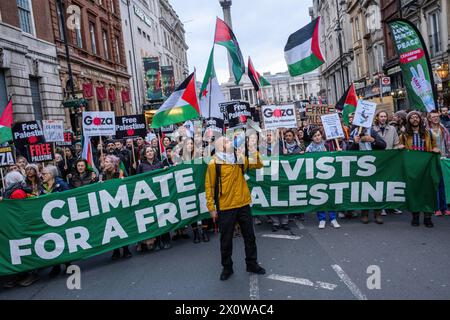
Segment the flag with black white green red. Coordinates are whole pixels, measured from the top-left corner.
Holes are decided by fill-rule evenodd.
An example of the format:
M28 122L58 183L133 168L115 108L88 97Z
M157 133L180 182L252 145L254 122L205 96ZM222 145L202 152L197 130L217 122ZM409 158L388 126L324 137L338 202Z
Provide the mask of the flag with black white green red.
M87 169L94 172L98 175L99 173L98 169L96 167L94 160L92 146L91 141L89 136L85 137L84 135L83 140L82 159L84 159L87 161L88 167Z
M199 97L200 111L201 115L205 118L211 118L211 117L223 119L223 114L220 110L219 105L220 103L227 102L222 92L216 76L214 65L214 46L211 51L208 63L203 82L201 88Z
M267 80L256 71L254 67L250 57L249 56L248 63L248 75L254 87L257 92L259 91L261 87L265 86L269 86L270 84Z
M0 118L0 143L8 142L9 141L13 140L12 130L11 129L13 121L13 114L12 99L10 99L5 108Z
M350 125L349 118L350 114L355 112L357 105L358 101L358 97L357 97L355 88L353 82L337 103L335 107L338 110L342 112L342 116L344 124L348 126Z
M183 82L170 96L159 109L155 114L152 120L151 128L158 128L182 122L196 118L200 115L198 99L197 98L195 83L195 72L187 77Z
M301 75L315 70L325 62L320 48L319 39L320 16L306 26L292 34L290 36L284 50L285 55L285 59L287 63L290 75L295 76Z
M217 17L216 23L216 27L214 43L226 47L231 58L232 62L232 69L235 80L236 85L238 85L242 77L245 72L245 62L240 49L239 45L235 36L232 30L224 21Z

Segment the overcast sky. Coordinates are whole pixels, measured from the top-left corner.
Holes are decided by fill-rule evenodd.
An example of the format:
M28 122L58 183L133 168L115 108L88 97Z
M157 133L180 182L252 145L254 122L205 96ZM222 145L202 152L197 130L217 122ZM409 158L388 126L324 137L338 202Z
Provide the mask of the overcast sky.
M296 31L310 22L309 7L313 5L311 0L233 0L231 8L233 31L239 43L246 64L249 54L257 71L261 73L269 71L273 73L287 71L287 67L284 58L284 47L290 34ZM192 73L196 66L197 73L197 81L202 81L213 42L214 36L216 16L223 18L223 13L218 0L169 0L183 23L186 33L186 41L189 48L187 52L189 68ZM223 46L215 46L215 68L220 83L228 81L228 68L226 50Z

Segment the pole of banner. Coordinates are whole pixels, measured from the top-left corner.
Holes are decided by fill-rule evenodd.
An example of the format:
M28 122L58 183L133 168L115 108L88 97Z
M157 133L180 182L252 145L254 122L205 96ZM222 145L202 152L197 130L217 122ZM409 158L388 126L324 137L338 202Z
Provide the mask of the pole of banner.
M101 159L103 156L103 145L102 136L99 136L99 140L101 145L100 151L101 155Z
M53 152L54 158L53 162L56 167L56 144L57 143L53 142Z
M4 177L3 168L0 168L2 183L2 193L5 189L5 182Z
M342 149L340 147L339 142L337 138L334 139L334 140L336 144L336 147L337 151L342 151Z
M283 129L279 129L281 133L282 141L283 149L287 149L286 148L284 136L284 132ZM284 150L283 151L284 154Z
M132 147L132 152L133 160L133 164L136 165L136 160L135 153L134 142L133 140Z
M67 167L67 158L65 150L65 147L63 152L64 154L65 167Z

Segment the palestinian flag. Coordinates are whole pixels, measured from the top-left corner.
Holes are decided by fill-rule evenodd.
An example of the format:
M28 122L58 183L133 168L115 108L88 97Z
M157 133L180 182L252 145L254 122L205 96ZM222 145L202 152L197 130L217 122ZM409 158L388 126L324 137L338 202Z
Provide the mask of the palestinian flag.
M3 112L0 118L0 143L4 143L13 140L11 126L12 128L13 118L12 99L10 99Z
M301 75L312 71L316 69L325 62L325 61L321 52L319 42L319 36L320 16L306 26L292 34L290 36L284 50L285 55L285 59L287 63L290 75L295 76Z
M199 106L196 92L194 72L173 92L156 113L153 118L151 128L158 128L182 122L196 118L200 116Z
M214 53L214 48L213 46L209 59L207 68L201 88L199 98L201 115L206 118L210 118L213 117L223 119L223 115L219 108L220 103L226 102L225 98L218 83L214 67L214 63L213 59Z
M336 109L341 111L343 116L343 120L344 124L348 126L350 125L349 120L349 114L354 113L356 109L358 101L358 97L357 97L355 89L354 84L351 84L339 101L337 103L335 107Z
M270 85L270 83L256 71L254 67L250 57L249 56L248 63L248 75L254 87L257 92L259 91L261 87Z
M90 137L83 137L83 143L82 156L81 158L86 160L88 164L88 170L94 171L98 176L99 172L95 165L93 157L92 146L91 142Z
M232 69L235 79L236 86L238 85L242 77L245 72L245 63L239 45L235 36L233 32L229 26L225 22L219 18L217 18L216 25L216 29L214 43L226 47L231 58L232 62Z

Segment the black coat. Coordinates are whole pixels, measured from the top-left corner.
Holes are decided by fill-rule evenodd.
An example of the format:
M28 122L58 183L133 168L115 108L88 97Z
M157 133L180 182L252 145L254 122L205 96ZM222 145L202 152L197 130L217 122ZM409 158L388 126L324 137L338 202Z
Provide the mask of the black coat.
M141 161L137 169L137 174L148 172L153 170L162 169L163 167L162 163L160 161L156 161L152 163L151 163L146 160L142 160L144 161Z
M93 172L87 172L81 176L78 172L73 174L72 175L69 179L69 184L70 188L76 188L87 185L91 184L97 181L97 178L93 179Z

